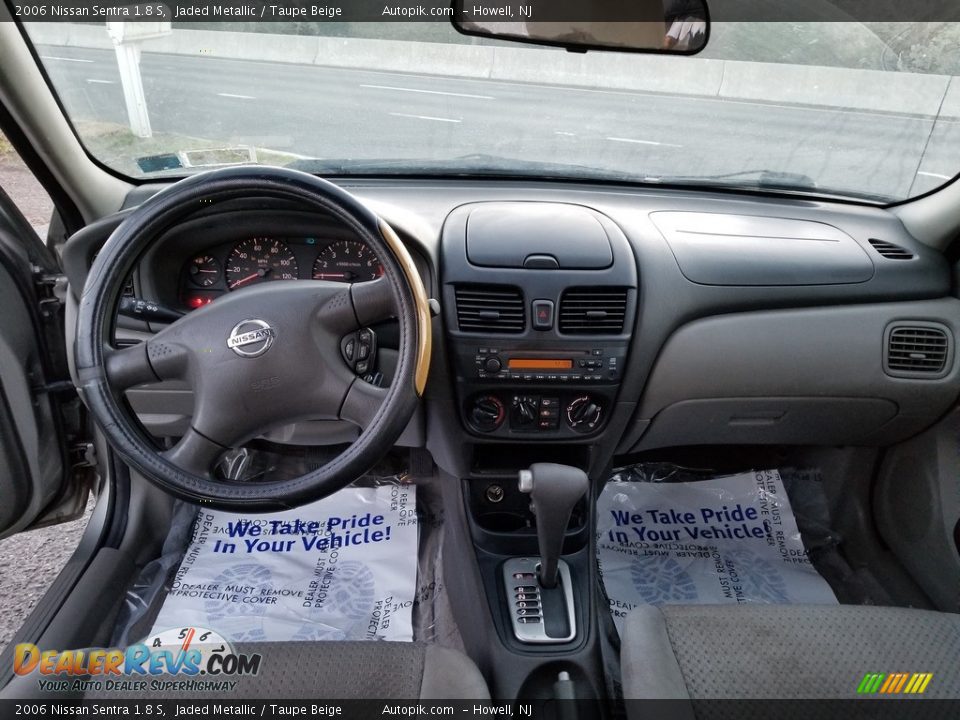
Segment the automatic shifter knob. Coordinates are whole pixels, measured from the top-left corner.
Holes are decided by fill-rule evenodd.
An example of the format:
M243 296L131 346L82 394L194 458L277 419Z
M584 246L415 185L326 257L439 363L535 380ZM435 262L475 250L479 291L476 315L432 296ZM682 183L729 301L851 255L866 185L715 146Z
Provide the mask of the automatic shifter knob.
M540 554L539 582L545 588L554 588L557 583L558 565L567 526L574 506L587 491L589 484L586 474L578 468L552 463L536 463L519 473L519 488L521 492L530 494L533 508L536 515L538 541Z

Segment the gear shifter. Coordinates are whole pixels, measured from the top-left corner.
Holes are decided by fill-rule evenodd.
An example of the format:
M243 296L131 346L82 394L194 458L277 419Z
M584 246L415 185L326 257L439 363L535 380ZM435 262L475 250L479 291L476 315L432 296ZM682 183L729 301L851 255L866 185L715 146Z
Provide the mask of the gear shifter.
M552 463L536 463L519 473L519 490L530 495L533 509L536 516L540 561L538 576L539 584L549 590L557 586L559 562L566 530L574 506L586 494L589 483L586 474L578 468Z

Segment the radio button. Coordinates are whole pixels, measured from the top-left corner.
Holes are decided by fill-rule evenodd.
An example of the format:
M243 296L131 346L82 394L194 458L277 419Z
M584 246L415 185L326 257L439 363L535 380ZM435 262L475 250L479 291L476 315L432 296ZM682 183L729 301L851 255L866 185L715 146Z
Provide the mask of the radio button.
M485 370L490 373L498 373L502 368L502 364L498 357L487 357L483 365Z

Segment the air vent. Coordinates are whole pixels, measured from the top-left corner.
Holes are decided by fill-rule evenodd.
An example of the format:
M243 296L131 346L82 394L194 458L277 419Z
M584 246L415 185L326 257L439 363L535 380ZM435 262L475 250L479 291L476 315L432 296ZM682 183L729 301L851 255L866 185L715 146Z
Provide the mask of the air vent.
M561 297L559 315L559 329L562 334L599 335L618 334L623 331L627 304L627 290L623 288L609 288L585 287L583 288L571 288L565 291Z
M459 330L466 332L521 333L525 330L525 316L523 295L517 287L494 285L457 285L455 293Z
M885 258L893 260L908 260L914 258L914 254L907 249L895 244L872 238L868 240L871 245L879 254Z
M950 338L945 329L932 325L894 325L888 332L885 363L885 369L890 375L923 376L937 377L945 374L951 349Z

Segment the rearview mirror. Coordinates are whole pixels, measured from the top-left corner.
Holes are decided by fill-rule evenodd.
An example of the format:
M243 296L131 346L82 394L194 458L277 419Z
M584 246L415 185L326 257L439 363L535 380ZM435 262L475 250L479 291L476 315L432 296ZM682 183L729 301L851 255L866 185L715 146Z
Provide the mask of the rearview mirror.
M705 0L515 0L453 0L453 25L462 34L519 42L563 47L571 51L604 50L657 53L694 54L705 48L709 35L709 14Z

